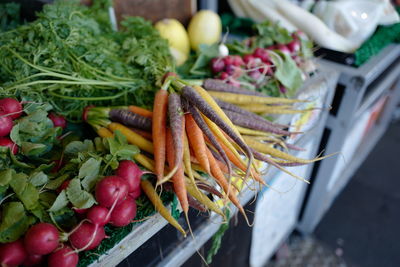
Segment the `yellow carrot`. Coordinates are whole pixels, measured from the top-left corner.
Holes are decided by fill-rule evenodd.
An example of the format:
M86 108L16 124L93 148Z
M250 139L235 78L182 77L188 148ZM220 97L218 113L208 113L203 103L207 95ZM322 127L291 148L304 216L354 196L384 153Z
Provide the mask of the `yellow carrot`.
M188 139L186 133L183 133L184 137L184 146L183 157L183 161L185 169L185 172L193 183L195 183L195 179L193 175L191 163L190 158L190 153Z
M235 125L236 129L243 135L247 135L262 136L271 136L271 133L255 130L239 126Z
M271 156L293 162L300 163L310 163L321 160L328 157L332 156L333 154L321 157L319 157L312 159L304 159L296 157L286 153L274 148L267 144L262 143L250 137L244 136L246 143L251 147L259 152L267 154Z
M288 114L303 113L309 111L310 111L310 109L300 110L286 109L288 108L277 106L269 106L257 104L247 104L245 105L239 105L239 107L248 111L256 113L271 114Z
M149 170L153 172L154 172L155 168L154 167L154 160L151 159L142 154L139 153L135 155L134 154L133 158L144 167Z
M280 98L274 97L267 97L248 95L239 94L223 92L209 91L208 90L209 95L230 103L235 104L278 104L282 103L283 104L287 104L301 102L306 102L306 101L295 99Z
M164 206L162 201L155 190L151 183L147 180L142 180L141 182L141 186L143 191L152 203L154 206L156 211L158 211L163 218L178 230L186 237L186 233L182 227L181 226L170 213L166 207Z
M108 125L108 128L114 132L118 129L127 139L128 143L138 146L140 149L150 153L153 153L153 143L144 138L138 134L134 132L125 126L121 124L113 122Z
M114 136L112 132L106 128L105 127L101 127L97 129L97 134L101 137L105 138L112 137Z

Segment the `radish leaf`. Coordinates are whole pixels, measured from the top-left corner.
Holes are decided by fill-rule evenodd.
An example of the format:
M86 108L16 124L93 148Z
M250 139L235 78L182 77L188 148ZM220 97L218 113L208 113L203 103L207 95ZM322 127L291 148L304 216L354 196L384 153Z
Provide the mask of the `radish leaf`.
M65 190L62 190L60 194L57 197L52 205L48 211L53 212L60 210L68 205L69 201L68 202L67 196L65 192Z
M26 215L24 208L21 202L9 202L3 205L2 216L2 220L0 226L0 243L12 242L18 239L24 234L31 224L33 224L35 220L31 217Z
M78 178L82 179L81 183L83 188L88 191L90 191L95 185L98 179L99 171L100 171L101 159L89 158L88 160L84 162L79 170Z
M82 190L80 180L78 179L72 179L69 184L66 191L68 199L73 205L75 207L80 209L89 208L95 204L96 202L93 196L93 195L86 191Z

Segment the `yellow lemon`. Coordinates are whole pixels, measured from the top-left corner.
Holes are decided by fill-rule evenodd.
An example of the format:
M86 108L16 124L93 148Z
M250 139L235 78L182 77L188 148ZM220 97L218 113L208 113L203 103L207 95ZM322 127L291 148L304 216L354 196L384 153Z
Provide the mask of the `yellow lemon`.
M159 31L162 37L168 40L169 46L175 49L180 51L182 53L187 57L190 51L190 47L189 38L187 33L184 27L178 20L174 19L164 19L159 21L155 24L155 28Z
M219 15L212 11L208 10L201 10L194 15L191 20L188 27L188 32L191 46L193 50L198 50L200 44L206 44L210 45L216 43L220 40L221 36L222 27L221 22Z

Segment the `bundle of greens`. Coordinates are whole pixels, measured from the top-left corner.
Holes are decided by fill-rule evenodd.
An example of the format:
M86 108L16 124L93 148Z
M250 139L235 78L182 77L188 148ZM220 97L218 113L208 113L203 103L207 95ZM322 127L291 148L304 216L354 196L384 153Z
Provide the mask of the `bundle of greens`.
M46 5L36 21L19 27L8 32L0 33L0 56L2 60L2 67L0 71L0 95L11 95L40 102L49 102L57 112L65 116L71 121L79 121L82 110L85 106L92 104L99 105L125 105L134 103L140 105L151 105L156 87L163 74L173 68L173 62L170 55L167 41L161 38L150 22L138 17L130 17L121 22L124 31L114 32L108 20L107 13L107 1L99 0L94 2L94 6L90 8L80 5L78 1L58 1L51 5Z

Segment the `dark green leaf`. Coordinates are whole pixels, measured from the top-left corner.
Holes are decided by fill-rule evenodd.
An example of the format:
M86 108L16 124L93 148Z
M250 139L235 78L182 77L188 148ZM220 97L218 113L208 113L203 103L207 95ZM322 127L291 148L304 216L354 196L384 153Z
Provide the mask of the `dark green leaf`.
M0 243L12 242L16 240L22 236L26 231L30 225L34 223L35 220L31 217L26 215L23 204L19 202L8 202L3 205L2 216L2 220L0 226Z
M84 140L83 142L79 141L74 141L68 144L65 148L64 153L67 155L73 155L78 153L79 152L90 152L95 150L93 142L90 140Z
M8 185L11 180L13 175L15 172L14 170L10 169L5 169L7 170L0 171L0 186L4 186Z

